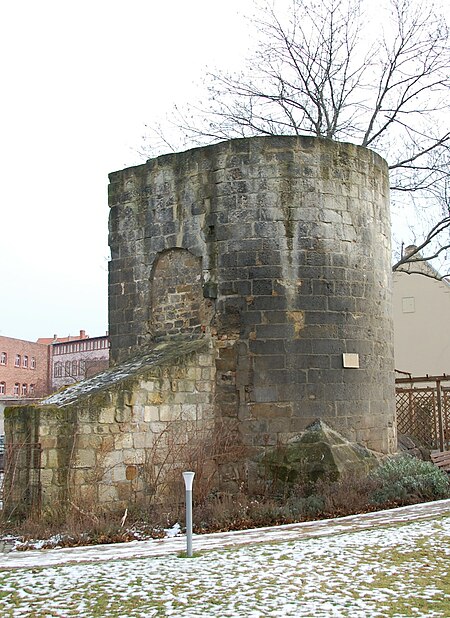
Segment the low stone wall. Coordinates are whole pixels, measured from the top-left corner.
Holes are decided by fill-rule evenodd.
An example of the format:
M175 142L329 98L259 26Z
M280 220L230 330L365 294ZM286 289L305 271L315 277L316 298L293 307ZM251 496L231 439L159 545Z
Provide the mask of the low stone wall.
M18 447L32 442L41 444L40 478L42 506L71 501L81 505L100 505L115 509L150 500L167 488L171 474L180 472L182 466L198 464L201 452L215 427L214 404L215 358L207 340L197 341L176 341L160 344L147 354L47 398L41 406L8 408L5 414L7 442ZM12 470L16 482L26 482L26 476ZM17 505L9 504L8 509L14 509Z

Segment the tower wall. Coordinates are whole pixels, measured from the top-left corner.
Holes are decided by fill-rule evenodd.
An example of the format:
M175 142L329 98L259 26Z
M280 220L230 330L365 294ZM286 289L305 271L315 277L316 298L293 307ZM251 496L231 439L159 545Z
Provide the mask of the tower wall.
M375 153L357 146L308 137L264 137L230 141L177 154L166 155L110 175L110 248L109 327L112 361L117 364L162 337L209 337L216 356L215 404L218 417L238 419L243 442L256 447L275 444L304 430L308 425L319 417L349 438L381 452L390 452L396 449L390 266L390 230L387 164Z

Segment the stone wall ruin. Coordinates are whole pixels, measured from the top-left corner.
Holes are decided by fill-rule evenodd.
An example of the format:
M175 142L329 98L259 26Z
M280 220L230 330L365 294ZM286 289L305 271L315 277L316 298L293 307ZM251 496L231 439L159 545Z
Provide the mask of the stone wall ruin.
M127 504L128 466L139 466L167 420L189 416L186 406L202 406L202 413L194 412L199 431L203 421L231 428L235 440L248 450L249 455L239 468L225 467L222 480L254 471L251 463L259 453L296 437L319 418L351 441L386 454L396 450L392 312L391 308L389 191L387 164L375 153L357 146L308 137L263 137L234 140L152 159L141 165L109 174L110 225L109 323L112 367L89 391L90 380L70 400L56 399L46 403L71 412L92 440L73 441L71 449L76 462L78 448L87 456L83 470L92 468L87 453L107 438L115 458L114 473L103 467L99 477L95 499L102 503ZM207 376L196 352L185 355L183 345L205 345L209 360ZM165 388L143 387L153 381L139 376L165 370ZM48 408L42 408L37 424L41 442L49 423ZM195 375L172 384L171 366ZM90 484L70 472L65 478L78 487ZM127 400L129 419L122 421L119 402ZM159 361L151 354L161 344ZM9 412L10 434L16 417ZM155 391L162 394L150 403Z

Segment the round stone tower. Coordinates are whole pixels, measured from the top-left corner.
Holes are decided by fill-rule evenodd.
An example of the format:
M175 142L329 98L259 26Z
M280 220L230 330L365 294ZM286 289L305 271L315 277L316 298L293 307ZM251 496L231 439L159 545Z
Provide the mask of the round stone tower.
M387 164L377 154L358 146L309 137L260 137L230 141L152 159L145 164L110 174L110 330L112 359L115 364L164 337L209 337L216 358L215 403L218 417L237 419L244 443L258 447L273 444L298 434L319 418L351 440L383 453L396 450L393 345L391 306L389 187Z

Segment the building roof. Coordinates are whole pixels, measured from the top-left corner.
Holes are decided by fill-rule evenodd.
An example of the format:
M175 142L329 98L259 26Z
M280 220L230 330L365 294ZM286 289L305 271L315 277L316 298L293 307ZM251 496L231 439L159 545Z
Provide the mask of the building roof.
M80 330L79 335L73 336L69 335L66 337L58 337L55 333L52 338L40 338L36 341L43 344L48 345L55 343L63 343L73 341L77 341L87 339L90 337L86 334L84 330Z

